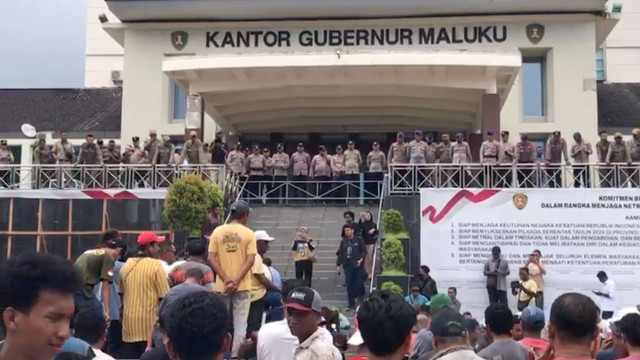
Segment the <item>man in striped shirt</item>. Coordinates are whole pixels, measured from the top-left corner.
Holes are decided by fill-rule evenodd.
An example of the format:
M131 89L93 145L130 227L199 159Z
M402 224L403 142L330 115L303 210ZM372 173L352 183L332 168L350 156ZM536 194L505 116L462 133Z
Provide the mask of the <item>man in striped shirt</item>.
M155 321L156 310L160 300L164 297L169 290L166 274L161 265L156 259L159 251L158 243L162 241L152 232L143 232L138 236L137 243L139 250L138 257L128 259L120 272L119 291L122 296L123 311L122 316L122 334L123 342L121 356L127 359L138 359L146 349L147 340Z

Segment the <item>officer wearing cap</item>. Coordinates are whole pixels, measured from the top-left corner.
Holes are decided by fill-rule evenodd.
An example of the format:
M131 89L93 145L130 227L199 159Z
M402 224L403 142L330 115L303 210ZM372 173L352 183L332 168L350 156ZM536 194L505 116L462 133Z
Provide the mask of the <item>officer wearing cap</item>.
M480 149L479 154L480 163L487 165L492 165L487 168L491 174L493 171L493 165L497 164L499 159L500 147L499 143L494 139L494 131L489 129L486 134L487 138L482 144ZM482 185L486 187L493 187L492 184L481 181ZM484 178L483 173L481 173L479 177Z
M410 161L407 156L407 150L408 144L404 142L405 137L403 132L398 132L396 138L396 142L391 144L387 158L388 158L389 164L406 164Z
M189 165L196 165L205 164L205 158L203 150L202 142L197 138L197 134L195 131L191 131L189 140L187 140L184 144L180 161L180 165L184 163L185 159Z
M310 168L310 177L318 182L313 190L316 196L327 196L331 187L329 182L331 174L331 157L327 154L327 150L324 145L320 145L318 149L318 154L313 157Z
M480 356L476 355L474 351L469 345L467 339L467 332L464 323L464 317L457 311L450 309L444 309L433 317L430 326L430 330L433 335L433 344L435 348L435 353L431 359L454 359L477 360L483 360Z
M608 132L604 130L599 132L599 136L600 140L595 144L596 152L598 159L599 164L605 164L607 161L607 154L611 143L608 139ZM600 187L604 188L613 186L613 171L600 165L600 169L598 171L600 178Z
M158 150L162 143L162 141L158 138L156 130L150 130L149 134L149 138L145 142L144 150L147 152L149 160L150 160L151 164L157 164L158 162L157 156Z
M537 169L531 166L538 161L537 153L535 145L530 141L527 133L521 133L521 141L516 146L516 159L514 159L519 164L526 164L523 166L518 168L518 178L519 186L527 188L535 187L537 182Z
M8 149L7 144L7 140L4 139L0 140L0 187L11 186L11 181L12 182L9 178L10 170L1 169L5 165L12 164L14 161L14 157L12 152Z
M55 164L55 159L52 151L48 145L46 144L46 140L43 135L43 137L39 137L38 141L35 147L33 152L33 156L34 164L39 164L43 165L50 164Z
M566 165L570 165L568 155L567 144L564 138L561 137L560 131L554 131L548 140L546 146L546 162L547 172L550 178L549 186L553 188L561 187L563 186L562 181L563 176L562 171L561 165L563 158Z
M345 170L345 157L343 153L343 149L341 145L336 145L336 152L331 158L331 166L332 174L334 182L334 186L337 188L332 191L331 197L336 198L341 198L345 196L345 190L340 181L344 181L346 179Z
M467 142L464 141L464 135L459 132L456 135L456 142L452 146L452 150L453 154L452 163L457 164L467 164L472 162L472 157L470 152L470 148Z
M86 138L86 142L81 146L77 160L77 164L96 165L103 165L102 151L94 141L94 137L92 134L88 134Z
M584 187L590 187L590 174L588 165L589 161L589 158L593 151L590 143L584 140L580 132L575 132L573 136L574 140L574 143L571 148L570 154L574 161L573 171L574 183L574 187L580 187L581 184ZM583 164L585 165L578 165Z
M501 132L501 141L499 144L498 160L499 166L496 171L497 178L495 182L495 186L501 188L512 187L512 168L515 161L514 155L515 153L515 145L509 142L510 132L505 130Z
M386 158L384 152L380 151L380 147L378 142L373 142L372 149L367 156L367 163L368 171L365 175L365 184L366 192L365 196L371 201L379 197L378 183L384 179L384 170L386 167Z
M246 161L245 156L242 150L242 144L238 141L231 152L228 153L226 161L227 161L227 165L231 171L237 175L244 175L245 171L245 163Z
M629 147L624 143L623 136L620 132L616 132L614 136L614 141L610 144L606 159L606 162L609 167L612 163L632 165L631 153ZM624 171L624 169L618 169L618 178L617 183L613 185L617 187L622 187L626 186L628 176L628 172Z
M155 160L155 164L160 165L169 165L173 163L174 156L175 152L175 146L171 142L169 136L165 135L162 138L162 142L157 146Z
M633 163L640 163L640 128L634 128L632 131L632 138L628 142L628 146L630 150L630 156ZM640 168L638 168L639 164L636 168L632 169L628 169L631 179L632 187L640 187Z
M292 173L292 180L299 183L294 184L293 195L296 197L306 197L306 182L308 178L311 161L310 155L304 150L304 145L301 141L297 146L297 151L291 155Z
M249 196L254 198L262 196L261 191L261 182L263 179L264 172L266 165L266 158L261 154L259 145L254 145L252 149L252 153L247 157L246 164L246 170L249 176L246 188Z
M123 156L123 163L127 164L131 164L135 165L147 162L146 159L146 154L140 145L140 141L138 136L134 136L132 139L132 145L128 145L125 149Z
M408 146L408 155L410 164L425 164L427 156L427 148L426 144L422 139L422 130L414 130L414 140L411 141Z
M55 157L59 164L69 164L72 162L75 155L74 150L72 144L68 142L67 136L66 132L60 132L60 140L54 144L54 151Z
M357 197L359 193L358 184L360 169L361 164L362 166L362 158L359 150L355 149L355 145L353 141L349 141L347 145L347 149L344 153L345 163L345 172L348 180L352 181L352 186L348 186L349 197Z
M426 159L426 163L429 164L434 164L437 162L438 158L438 146L434 141L434 134L430 132L426 134L426 153L427 151Z
M445 133L441 135L441 141L438 147L438 151L439 163L444 164L448 164L452 163L453 159L453 154L452 143L451 145L449 134Z

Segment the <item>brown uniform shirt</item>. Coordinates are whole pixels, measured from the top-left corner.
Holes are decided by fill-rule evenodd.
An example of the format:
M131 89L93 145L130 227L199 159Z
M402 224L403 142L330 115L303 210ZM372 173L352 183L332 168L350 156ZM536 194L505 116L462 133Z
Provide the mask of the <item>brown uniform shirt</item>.
M331 167L334 177L337 176L343 175L345 172L345 159L344 154L336 154L331 157Z
M278 153L274 154L272 158L274 165L274 176L288 176L288 170L290 166L290 159L287 154L283 152L284 153Z
M452 144L451 142L447 143L441 142L438 146L439 162L442 163L446 164L448 163L452 163L453 159L453 151Z
M500 143L499 154L499 163L504 164L511 164L515 162L515 148L514 144L506 142L502 142Z
M301 152L296 152L291 155L292 171L292 176L309 176L309 170L311 159L308 153L304 152L300 153Z
M402 143L394 142L389 149L388 160L390 164L406 164L410 161L407 156L407 150L408 144L405 142Z
M375 151L371 151L367 156L367 163L369 172L383 172L386 165L386 160L385 155L382 151L379 150Z
M458 164L464 164L473 162L471 154L470 148L467 142L463 142L459 143L455 142L452 146L453 156L453 163Z
M580 163L584 164L589 162L589 156L593 153L592 148L590 143L584 141L580 143L573 143L571 150L571 156L574 160L574 163Z
M606 159L608 163L629 163L632 161L629 150L628 146L624 142L619 144L614 141L610 144Z
M596 149L598 157L598 161L601 163L605 163L607 160L607 154L611 143L607 140L600 140L596 145Z
M325 177L323 176L329 177L331 174L331 158L327 155L325 156L318 154L313 157L310 168L310 177Z
M358 174L360 169L359 168L362 163L362 159L359 150L353 149L355 150L348 150L348 149L344 151L345 165L345 170L346 174Z
M255 175L259 176L264 175L264 171L266 164L266 158L261 154L250 154L247 158L247 167L249 175Z
M498 162L499 155L500 151L500 145L495 141L486 140L482 144L479 152L480 156L479 158L481 163L488 164L493 164Z
M232 171L237 174L244 174L245 166L245 158L244 154L240 151L236 150L233 150L228 153L227 158L227 164Z

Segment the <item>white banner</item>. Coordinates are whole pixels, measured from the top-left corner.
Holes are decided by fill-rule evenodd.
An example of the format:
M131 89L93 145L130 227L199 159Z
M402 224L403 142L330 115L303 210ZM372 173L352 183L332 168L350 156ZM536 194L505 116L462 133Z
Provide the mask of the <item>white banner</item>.
M502 190L421 189L421 262L431 268L431 275L436 279L440 293L450 286L456 286L463 311L470 311L481 320L488 301L483 267L490 256L492 246L500 245L504 259L509 260L510 272L507 283L518 279L518 269L526 264L532 250L540 250L547 273L545 277L544 300L546 313L556 297L566 292L578 292L591 296L598 305L602 300L591 292L601 290L603 286L596 277L597 271L604 270L616 284L618 309L639 304L640 280L640 192L636 189L509 189ZM511 307L515 313L515 299L509 289L508 296Z

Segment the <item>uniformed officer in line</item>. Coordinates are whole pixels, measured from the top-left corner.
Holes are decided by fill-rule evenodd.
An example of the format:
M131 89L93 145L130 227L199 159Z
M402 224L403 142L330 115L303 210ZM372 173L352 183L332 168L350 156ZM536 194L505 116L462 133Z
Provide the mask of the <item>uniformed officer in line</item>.
M163 142L159 139L158 139L156 130L150 130L149 135L149 139L146 139L144 149L147 153L148 158L153 165L157 165L157 154L158 148Z
M183 148L181 157L180 164L183 164L186 158L188 165L200 165L205 163L205 159L201 141L197 137L197 133L194 131L190 131L190 139L185 142Z
M380 189L379 185L384 178L384 171L386 167L386 158L384 152L380 151L380 147L378 142L373 142L372 146L372 150L368 153L366 162L367 162L368 171L365 175L365 184L366 192L365 197L369 198L369 201L374 202L380 195Z
M94 142L95 140L93 134L88 134L86 138L86 142L81 146L76 164L85 165L103 165L102 149ZM96 169L86 168L84 172L84 184L89 187L94 187L103 188L106 186L102 182L102 176L100 176L100 170Z
M538 158L535 144L530 141L527 133L521 133L521 141L516 146L516 158L513 160L520 164L526 165L518 168L518 174L517 176L520 187L527 188L531 188L535 187L537 183L538 173L537 168L532 166L538 161Z
M575 142L574 143L571 148L570 154L574 164L573 169L574 187L578 188L582 184L582 187L590 187L590 173L588 165L590 155L593 153L591 144L583 139L580 132L576 132L573 136Z
M613 164L630 166L632 163L631 153L627 144L623 141L623 137L621 133L617 132L614 136L614 141L610 144L606 159L606 162L609 166ZM623 169L617 168L618 178L614 183L615 187L626 187L628 176L628 172Z
M561 164L564 158L566 165L570 165L568 154L567 144L564 138L561 137L560 131L554 131L552 135L548 140L546 146L546 171L550 179L549 184L551 188L563 187L563 183L562 181L563 177Z
M437 187L437 173L438 169L435 165L438 161L439 154L438 151L438 144L434 142L434 134L430 132L426 134L426 141L425 148L426 154L425 163L429 166L422 172L427 177L423 183L422 187Z
M441 142L437 146L438 160L440 164L447 165L451 164L453 160L453 149L449 134L441 134ZM453 170L450 166L446 168L439 167L440 175L440 186L445 187L452 186L451 180L459 176L453 176L459 172Z
M396 134L396 141L390 145L387 158L390 165L395 165L408 164L409 160L407 152L408 143L405 143L405 134L401 131ZM390 175L392 179L393 188L394 187L406 188L411 186L410 179L410 174L407 168L392 168Z
M331 184L329 183L331 174L331 158L328 154L325 145L320 145L318 149L319 153L312 158L310 169L310 178L317 182L312 190L312 191L316 196L325 197L330 196Z
M13 187L13 181L11 178L11 171L5 167L8 167L5 165L13 164L14 160L13 154L7 146L7 140L3 139L0 142L0 188L9 188Z
M439 145L434 142L434 134L430 132L431 133L427 133L426 138L426 153L427 151L426 159L426 163L429 164L435 164L438 160L439 155L438 152L438 146Z
M359 192L360 167L362 164L362 158L359 150L355 149L355 145L353 141L349 141L347 145L347 149L344 153L345 159L345 171L347 180L351 182L348 188L349 198L355 198L359 196L360 190Z
M290 166L290 158L284 151L284 144L278 143L276 149L277 149L276 153L272 156L273 164L274 185L277 189L277 191L274 191L274 196L281 198L285 195L285 190L283 185L287 180L289 170Z
M60 132L60 140L54 144L54 153L55 157L59 164L70 164L73 160L75 155L73 147L68 141L66 132Z
M234 174L239 175L244 175L246 166L246 159L243 152L241 143L237 142L233 148L227 155L226 161L229 168Z
M140 140L138 136L134 136L132 139L132 145L127 145L123 154L123 163L135 165L148 163L148 160L146 156L146 153L140 144Z
M209 144L205 142L204 144L203 142L203 151L205 159L204 162L205 160L204 164L212 164L212 154L210 151Z
M513 175L513 165L515 162L515 145L509 142L510 132L505 130L501 132L501 141L499 144L499 148L498 159L499 167L496 172L497 176L496 182L496 187L503 188L512 187Z
M247 158L246 165L246 170L249 176L246 188L247 194L249 199L254 198L260 198L262 194L260 190L261 183L263 179L264 172L266 165L266 158L261 153L259 145L253 145L252 152Z
M56 161L54 157L53 152L49 146L46 143L45 135L41 134L35 147L33 151L33 158L34 164L43 165L48 165L55 164ZM43 168L36 168L37 174L40 174L36 178L37 183L36 186L44 188L49 187L53 178L55 174L55 170L51 169Z
M416 186L417 188L422 187L428 171L425 166L419 166L426 164L427 151L427 147L426 143L422 140L422 130L414 130L414 140L408 143L407 150L407 155L409 159L409 163L412 164L417 165L416 167L412 167L411 170L416 172L415 178L417 183Z
M116 165L121 163L122 161L120 150L117 148L114 140L109 140L107 146L104 147L102 153L104 165ZM107 168L107 187L120 187L119 181L120 177L120 170L116 168Z
M494 171L494 165L498 163L499 156L500 150L500 145L494 138L494 131L489 129L486 134L487 134L487 139L482 144L480 149L479 154L480 163L487 166L486 170L488 171L489 177L484 182L483 177L484 179L483 173L480 174L480 180L484 187L494 187L490 180Z
M274 160L271 154L270 149L266 147L262 149L262 153L265 158L265 168L263 178L264 187L267 198L272 198L276 196L275 192L273 191L274 187ZM267 200L268 203L272 201Z
M333 202L339 202L338 198L344 198L346 192L343 183L346 177L345 172L345 157L343 153L343 149L341 145L336 146L336 154L331 157L331 167L333 179L333 184L334 189L331 194L331 198L336 198Z
M473 162L473 161L468 143L464 141L464 135L460 132L456 134L456 142L452 146L453 157L452 162L454 164L469 164ZM456 183L456 187L473 186L477 184L472 184L467 180L470 175L471 169L464 169L463 170L461 166L458 171L459 177L452 177Z
M635 168L629 168L628 171L630 178L632 187L640 187L640 128L634 128L632 131L632 139L628 140L628 145L630 150L630 154L632 162L636 164Z
M308 153L304 149L304 145L301 141L297 146L297 151L291 155L292 173L293 189L289 192L295 197L302 198L307 197L307 184L311 159Z
M599 169L598 171L600 179L600 188L606 188L614 186L614 173L613 168L609 167L605 165L607 161L607 154L611 143L608 139L608 132L603 130L599 132L600 139L595 146L599 164Z

